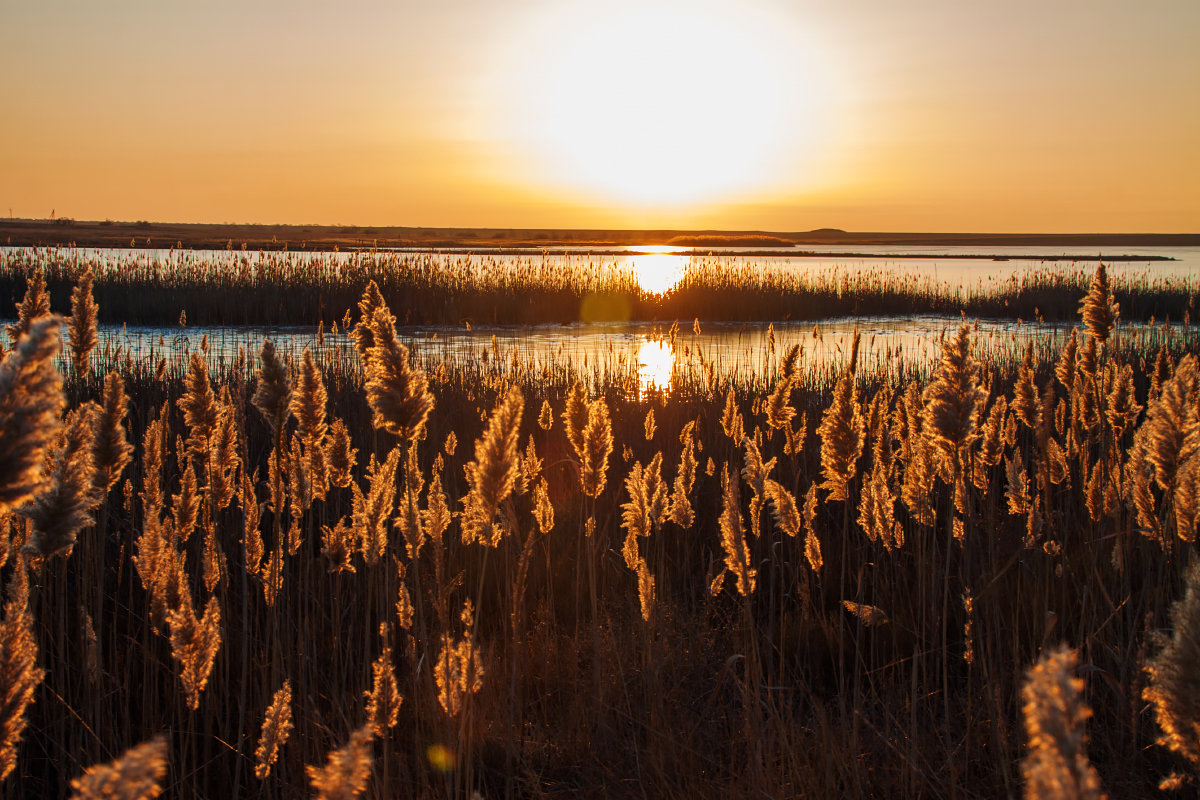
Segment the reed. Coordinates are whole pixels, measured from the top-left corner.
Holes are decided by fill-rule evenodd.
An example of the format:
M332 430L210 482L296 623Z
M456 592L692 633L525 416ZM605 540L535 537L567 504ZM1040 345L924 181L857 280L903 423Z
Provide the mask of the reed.
M73 798L80 800L151 800L161 795L163 789L161 784L166 775L168 746L165 737L160 736L131 748L111 763L89 767L81 777L72 780Z
M532 324L578 319L586 301L588 320L816 320L854 315L942 314L1011 319L1075 320L1081 299L1092 291L1099 270L1083 263L1031 263L1003 279L975 286L913 275L909 269L872 260L813 269L802 258L765 270L748 260L709 254L690 257L683 279L666 294L641 289L631 269L611 258L588 255L559 258L535 256L505 257L371 251L344 253L209 251L174 250L164 255L133 251L102 254L69 248L12 249L0 254L0 296L16 297L35 284L41 289L29 297L28 320L40 315L38 297L65 299L84 274L92 272L101 321L174 327L183 308L191 325L315 325L313 317L348 320L342 314L356 309L365 321L376 304L404 310L397 324L452 324L471 323ZM1182 319L1194 310L1195 280L1155 275L1139 265L1110 279L1107 269L1087 312L1100 330L1119 307L1124 320ZM362 286L374 286L369 303L361 304ZM367 335L365 328L355 327L356 338ZM359 339L360 358L369 343Z
M1089 675L1093 772L1115 796L1153 797L1161 778L1194 770L1185 754L1144 746L1168 728L1156 719L1160 699L1186 736L1186 681L1171 690L1169 645L1151 635L1178 601L1195 545L1197 334L1179 327L1112 328L1103 346L1083 328L1056 341L989 341L971 327L947 332L939 365L913 372L893 353L867 358L819 331L806 348L840 351L836 370L816 365L799 346L764 355L762 373L720 368L685 332L672 334L699 367L658 390L639 385L636 363L536 361L497 342L481 355L441 360L432 339L401 354L387 343L398 335L381 285L365 294L366 363L330 334L304 348L272 344L251 364L208 338L166 365L98 347L86 374L56 372L58 322L38 319L0 368L3 413L39 429L37 458L5 446L2 463L22 463L0 510L0 566L10 589L0 653L9 770L0 795L66 797L86 764L112 758L104 743L137 741L167 730L165 791L177 796L347 794L449 797L590 793L613 796L1017 796L1022 791L1021 671L1053 641L1084 642L1085 666L1048 669L1033 712L1083 718L1075 677ZM77 556L45 559L34 497L57 510L78 508ZM1066 761L1076 783L1087 785L1078 726ZM1059 723L1041 716L1037 736L1050 743ZM1186 614L1175 611L1172 640L1186 641ZM829 503L831 474L845 499Z
M1064 646L1044 654L1030 671L1022 693L1023 711L1030 752L1022 763L1022 771L1026 780L1025 797L1031 800L1066 798L1082 800L1098 800L1105 797L1098 775L1087 757L1085 723L1092 715L1091 709L1082 700L1083 681L1074 676L1078 663L1078 654Z

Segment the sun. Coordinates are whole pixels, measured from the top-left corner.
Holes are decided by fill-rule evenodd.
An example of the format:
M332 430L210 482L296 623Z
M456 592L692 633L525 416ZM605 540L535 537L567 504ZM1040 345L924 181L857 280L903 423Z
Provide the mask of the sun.
M514 92L509 116L531 172L546 183L637 207L704 203L753 190L771 182L808 143L820 89L819 70L807 68L797 40L788 38L768 17L751 13L752 4L618 2L561 5L539 22L539 34L522 55L522 68L501 91Z
M655 252L650 248L645 248L649 251L634 257L632 261L633 274L640 288L646 293L660 295L670 292L683 278L687 269L689 257L669 253Z

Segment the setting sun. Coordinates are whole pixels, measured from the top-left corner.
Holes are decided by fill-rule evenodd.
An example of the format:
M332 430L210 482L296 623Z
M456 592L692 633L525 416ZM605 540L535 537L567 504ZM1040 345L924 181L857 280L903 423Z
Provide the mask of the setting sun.
M647 293L661 295L673 289L684 276L689 257L667 253L651 252L633 258L633 266L634 274L640 288Z
M502 92L520 87L511 122L530 167L560 189L584 191L632 206L701 203L762 188L780 177L801 153L811 154L818 138L825 84L822 70L810 61L813 54L794 37L787 39L772 18L726 7L683 8L668 4L629 3L588 9L572 6L549 14L540 24L539 45L522 53L515 75L497 88Z

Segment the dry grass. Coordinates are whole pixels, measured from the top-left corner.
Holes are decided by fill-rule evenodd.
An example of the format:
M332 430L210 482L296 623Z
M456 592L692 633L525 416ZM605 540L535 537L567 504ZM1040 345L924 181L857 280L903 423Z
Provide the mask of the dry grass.
M424 366L396 343L391 310L371 291L356 324L365 363L316 347L291 359L268 345L252 362L210 363L202 348L160 380L155 366L92 354L90 370L70 369L65 397L53 366L58 321L35 318L0 370L0 420L40 449L0 459L0 550L9 597L0 631L4 795L67 797L74 777L115 757L110 744L163 737L144 771L175 796L564 796L992 796L1045 795L1059 754L1080 795L1151 796L1163 776L1196 774L1188 675L1194 589L1173 614L1195 546L1200 397L1194 333L1137 340L1097 319L1057 353L1042 345L1002 358L976 347L969 326L944 339L942 364L927 380L846 359L840 374L803 375L791 350L770 374L739 383L708 375L654 394L579 370L528 370L508 353L486 365ZM1058 640L1076 650L1043 661L1022 696L1026 671ZM1141 714L1143 691L1158 715ZM1171 619L1174 639L1156 635Z

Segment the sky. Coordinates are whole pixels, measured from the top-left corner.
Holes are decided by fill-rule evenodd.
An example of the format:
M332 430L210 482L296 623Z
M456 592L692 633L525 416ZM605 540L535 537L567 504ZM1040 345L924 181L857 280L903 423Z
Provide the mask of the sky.
M1200 1L1019 0L985 3L939 0L808 2L802 0L442 0L438 2L225 2L0 0L0 215L125 220L485 227L661 228L800 231L823 227L862 231L1087 232L1200 232Z

